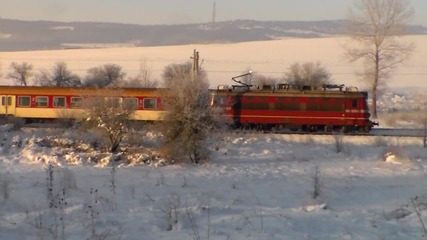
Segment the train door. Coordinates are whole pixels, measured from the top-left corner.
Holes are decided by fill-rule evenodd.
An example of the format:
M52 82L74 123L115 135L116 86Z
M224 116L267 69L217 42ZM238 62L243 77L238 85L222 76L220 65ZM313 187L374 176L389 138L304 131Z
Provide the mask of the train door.
M359 111L359 104L360 106L358 99L348 99L346 102L345 106L347 119L354 121L357 119Z
M15 115L16 106L15 103L15 96L9 95L1 95L0 98L0 114L5 115Z

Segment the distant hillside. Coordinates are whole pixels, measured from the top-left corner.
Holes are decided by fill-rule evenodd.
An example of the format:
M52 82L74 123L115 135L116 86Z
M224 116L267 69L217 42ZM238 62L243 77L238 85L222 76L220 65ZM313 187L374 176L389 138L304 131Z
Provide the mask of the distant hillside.
M197 43L218 43L237 42L269 40L292 37L305 38L313 38L340 35L344 34L345 20L323 21L263 21L241 20L214 23L167 25L143 25L112 23L88 22L62 22L40 21L26 21L6 19L1 19L0 26L0 51L17 51L77 48L98 48L116 46L158 46L177 45ZM420 26L410 26L408 34L427 34L427 28Z

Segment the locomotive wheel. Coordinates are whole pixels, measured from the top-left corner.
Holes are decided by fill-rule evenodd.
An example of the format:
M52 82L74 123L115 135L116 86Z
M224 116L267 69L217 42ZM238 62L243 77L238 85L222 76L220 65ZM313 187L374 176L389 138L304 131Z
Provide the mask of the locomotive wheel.
M358 129L359 132L363 133L367 133L372 129L368 126L360 126Z

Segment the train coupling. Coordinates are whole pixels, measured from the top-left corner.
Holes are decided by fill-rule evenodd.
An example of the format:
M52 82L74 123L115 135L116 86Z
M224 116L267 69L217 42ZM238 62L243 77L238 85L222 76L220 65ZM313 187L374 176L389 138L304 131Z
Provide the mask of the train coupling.
M370 125L373 127L374 126L379 126L379 122L374 121L370 121Z

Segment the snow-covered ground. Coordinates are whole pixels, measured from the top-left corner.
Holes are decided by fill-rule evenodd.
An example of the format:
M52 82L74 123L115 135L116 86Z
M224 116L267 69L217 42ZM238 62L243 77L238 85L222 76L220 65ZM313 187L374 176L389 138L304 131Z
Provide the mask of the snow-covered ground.
M212 154L210 159L199 165L188 164L162 165L159 159L151 159L143 154L156 144L153 135L148 133L133 134L133 141L144 142L138 153L128 151L129 158L102 154L95 150L89 133L77 130L61 129L28 129L14 130L3 124L0 129L0 239L208 239L216 240L261 239L271 240L276 239L368 239L422 239L426 237L422 225L427 219L427 171L427 152L419 138L376 137L287 135L273 134L217 134L211 144Z
M211 147L212 157L198 166L187 163L163 166L161 159L152 158L151 147L156 146L152 134L135 133L130 140L143 145L138 149L129 150L125 155L114 156L96 151L96 136L74 129L28 129L15 130L0 124L0 239L206 239L218 240L261 239L370 239L422 239L427 237L422 225L427 219L427 153L420 138L368 137L345 136L341 139L328 136L233 134L215 136ZM361 87L354 74L362 65L346 63L342 58L342 46L348 40L344 38L322 38L318 39L291 39L263 42L156 47L74 50L0 53L1 76L0 84L12 84L5 78L9 64L13 61L32 63L36 70L49 69L58 61L65 61L73 72L83 76L88 68L108 63L120 64L129 77L138 74L141 64L152 70L153 77L159 79L165 65L187 61L195 48L199 51L203 60L202 66L207 70L212 87L218 84L231 84L230 78L241 73L249 68L264 75L280 77L293 62L319 61L330 70L336 82ZM405 39L414 42L418 48L413 57L398 70L389 83L390 88L407 87L420 90L425 87L426 36L410 36ZM407 98L392 94L393 108L408 106ZM385 111L390 110L388 100L379 107Z

